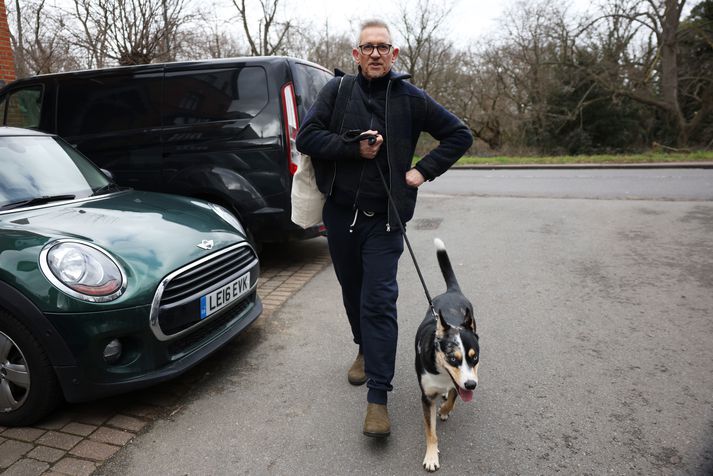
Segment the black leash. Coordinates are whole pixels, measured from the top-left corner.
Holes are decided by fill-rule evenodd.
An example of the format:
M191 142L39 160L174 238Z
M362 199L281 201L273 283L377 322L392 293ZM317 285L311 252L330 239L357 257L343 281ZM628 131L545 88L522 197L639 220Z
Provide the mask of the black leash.
M383 173L377 163L374 163L378 171L383 185L387 194L388 200L393 210L397 221L416 269L418 276L420 280L434 318L437 318L437 314L433 304L432 299L422 274L409 240L405 231L405 228L401 220L395 203L393 199ZM377 139L375 135L362 133L359 131L349 131L343 135L345 142L357 142L363 140L367 140L370 145L373 145Z

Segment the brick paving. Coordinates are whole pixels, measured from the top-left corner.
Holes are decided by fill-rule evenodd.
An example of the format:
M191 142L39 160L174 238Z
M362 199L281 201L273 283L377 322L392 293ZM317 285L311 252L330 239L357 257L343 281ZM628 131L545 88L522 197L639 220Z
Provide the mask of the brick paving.
M180 409L182 400L189 396L194 385L206 373L199 369L187 373L175 380L133 393L82 404L66 404L44 420L31 427L17 428L0 427L0 474L7 476L13 475L34 476L70 475L75 476L90 475L141 431L150 431L150 424L158 418L168 416ZM319 238L313 240L279 245L266 245L260 256L261 276L258 285L258 293L263 303L263 312L257 323L265 320L313 277L330 263L326 240Z

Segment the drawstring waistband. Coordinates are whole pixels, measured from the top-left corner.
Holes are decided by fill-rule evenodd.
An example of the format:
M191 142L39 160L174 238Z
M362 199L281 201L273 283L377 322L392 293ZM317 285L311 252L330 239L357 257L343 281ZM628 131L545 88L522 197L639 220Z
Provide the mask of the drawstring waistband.
M355 211L354 218L352 222L349 227L349 232L352 233L353 231L353 227L355 226L359 212L361 211L365 216L370 218L375 216L376 213L372 211L363 210L359 210L358 207Z
M349 227L349 232L352 233L353 231L353 227L355 226L357 219L359 211L358 209L355 209L354 219L353 220Z

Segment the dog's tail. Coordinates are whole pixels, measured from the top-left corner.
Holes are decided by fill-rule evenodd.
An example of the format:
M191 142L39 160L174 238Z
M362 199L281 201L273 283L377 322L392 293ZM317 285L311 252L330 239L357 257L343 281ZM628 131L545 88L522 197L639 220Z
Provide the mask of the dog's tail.
M437 251L437 256L438 262L446 283L448 291L456 291L460 292L460 288L455 275L443 241L435 237L434 241Z

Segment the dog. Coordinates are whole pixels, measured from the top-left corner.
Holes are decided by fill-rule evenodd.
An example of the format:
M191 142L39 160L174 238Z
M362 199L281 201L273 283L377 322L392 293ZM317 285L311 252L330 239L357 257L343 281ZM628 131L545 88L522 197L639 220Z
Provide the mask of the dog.
M445 421L453 410L457 395L465 402L469 402L478 383L479 353L479 343L472 303L462 294L454 273L444 243L436 237L435 243L439 265L447 286L446 292L437 296L432 301L434 309L429 311L417 330L415 341L416 358L415 364L421 395L424 417L426 441L426 450L423 466L429 473L440 468L436 426L436 400L440 394L445 398L438 411L441 420Z

